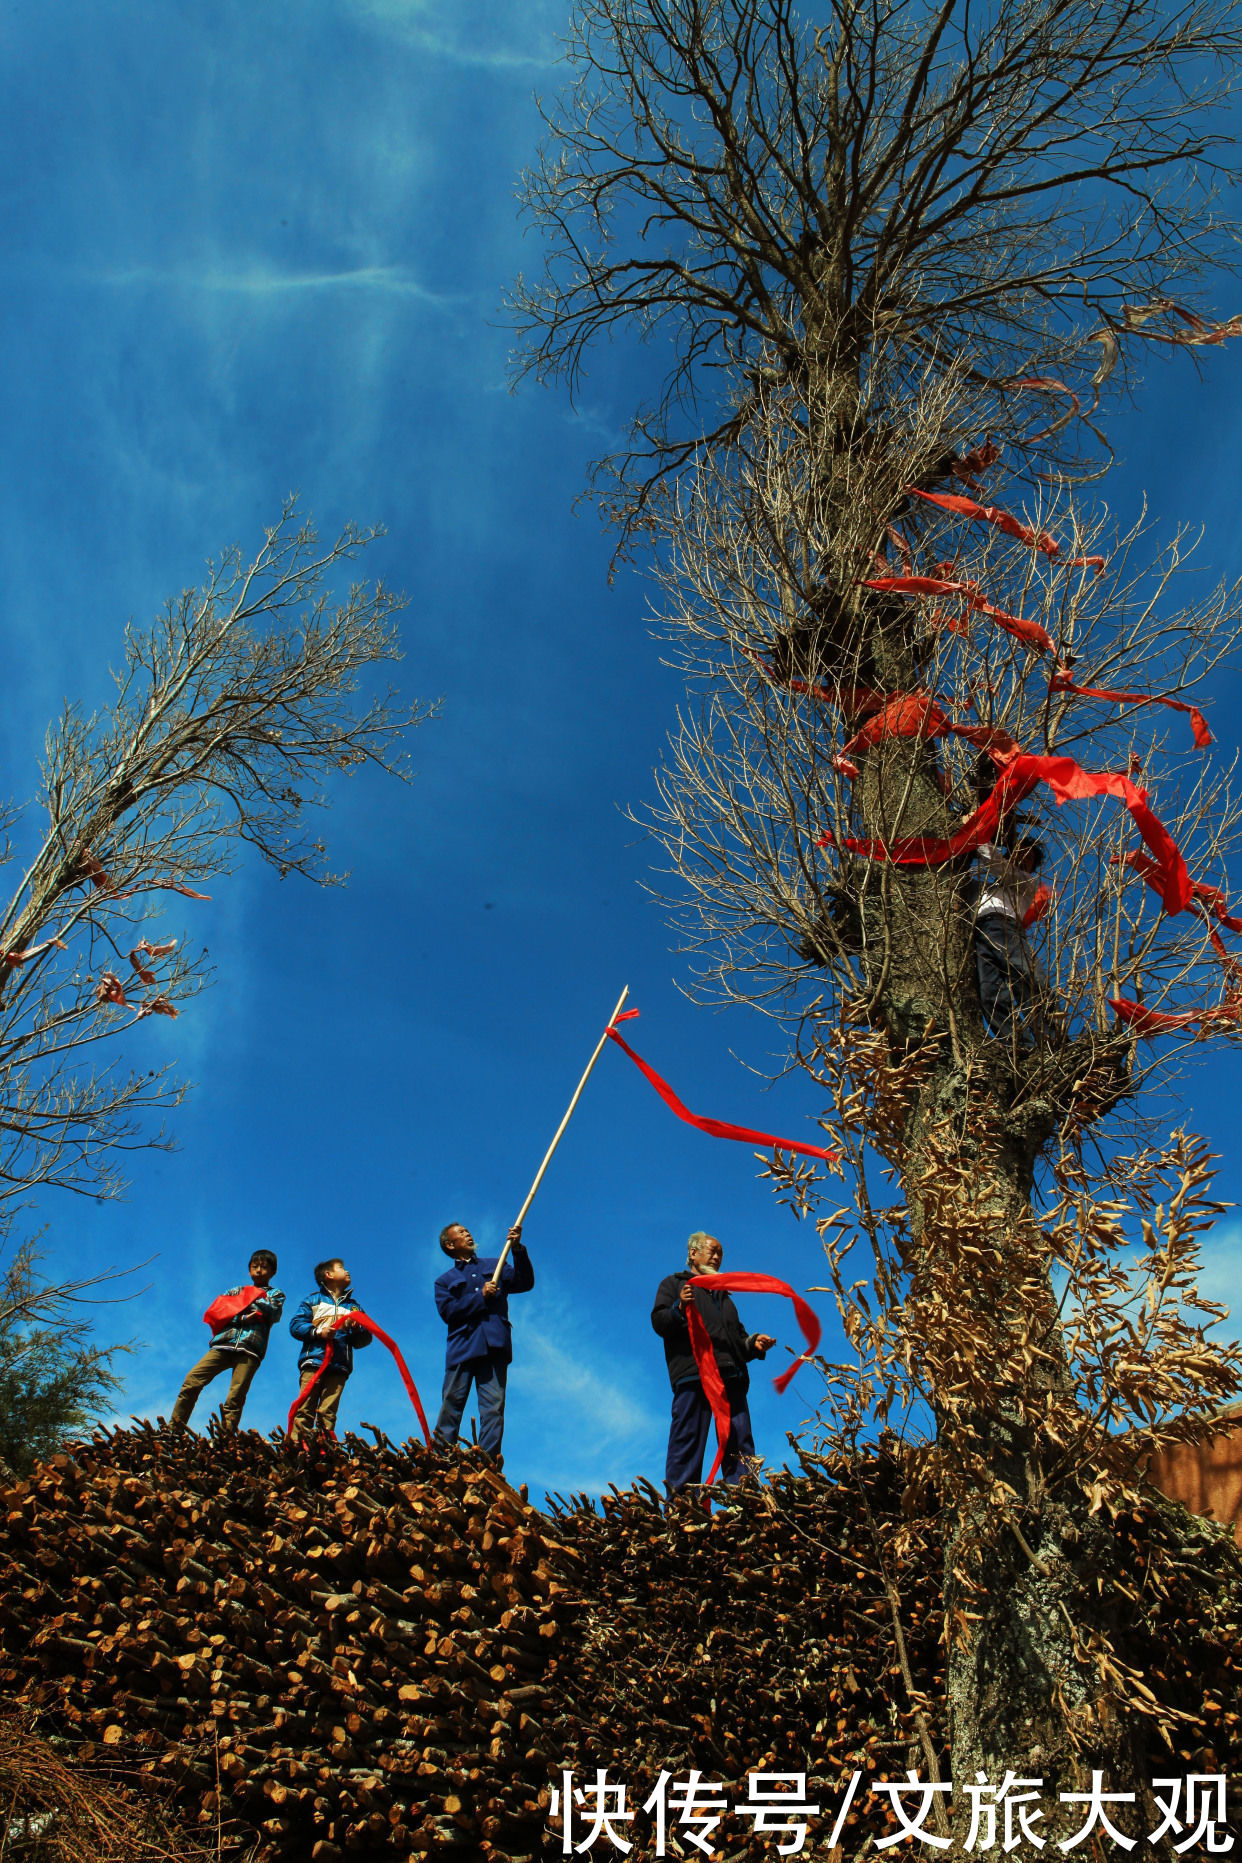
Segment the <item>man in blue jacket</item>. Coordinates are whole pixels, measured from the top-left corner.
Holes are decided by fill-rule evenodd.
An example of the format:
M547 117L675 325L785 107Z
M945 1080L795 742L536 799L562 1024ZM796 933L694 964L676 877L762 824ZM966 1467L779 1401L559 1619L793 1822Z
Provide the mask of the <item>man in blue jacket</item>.
M340 1258L330 1258L315 1266L316 1291L304 1300L290 1322L288 1331L303 1345L297 1362L304 1393L322 1366L330 1335L333 1353L329 1367L295 1414L289 1439L298 1441L318 1420L332 1433L344 1385L353 1368L353 1351L371 1344L371 1335L363 1326L335 1326L336 1319L360 1308L353 1295L350 1274Z
M506 1296L529 1291L534 1285L533 1267L520 1239L520 1226L509 1231L510 1253L496 1286L492 1279L499 1257L478 1259L472 1234L461 1224L450 1224L441 1232L440 1246L455 1264L437 1279L435 1286L436 1307L448 1328L445 1376L442 1405L434 1432L436 1440L448 1447L455 1444L472 1381L478 1398L480 1446L500 1464L507 1372L513 1354Z

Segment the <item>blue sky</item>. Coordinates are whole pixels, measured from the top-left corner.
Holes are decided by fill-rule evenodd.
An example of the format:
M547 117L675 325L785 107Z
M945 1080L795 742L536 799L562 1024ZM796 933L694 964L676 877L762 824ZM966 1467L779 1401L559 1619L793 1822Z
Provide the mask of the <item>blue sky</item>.
M117 1206L53 1197L40 1208L54 1267L80 1272L153 1258L141 1302L103 1314L102 1329L148 1342L128 1363L124 1413L164 1413L208 1335L198 1315L259 1245L276 1248L291 1303L308 1290L311 1263L342 1252L366 1308L401 1341L429 1408L438 1399L444 1333L430 1301L442 1224L460 1219L493 1246L503 1235L621 984L644 1012L635 1041L697 1110L814 1140L814 1105L796 1080L766 1091L756 1073L778 1042L760 1018L696 1010L678 990L688 973L644 887L658 853L622 813L645 800L679 691L647 630L648 589L630 572L608 584L609 542L576 494L645 387L644 352L618 347L596 356L578 409L552 390L507 391L503 289L538 253L515 219L514 186L539 134L532 92L553 90L561 0L122 1L48 0L0 18L0 128L6 245L0 261L0 549L4 587L3 788L28 795L46 723L66 695L102 702L126 621L143 622L227 542L255 545L293 487L326 533L349 519L388 526L364 567L409 592L400 680L410 698L444 696L443 716L414 737L412 786L364 775L338 787L326 826L334 866L352 869L348 888L326 893L245 866L204 906L178 902L163 927L209 944L217 986L133 1051L177 1059L195 1092L175 1120L178 1152L136 1157L129 1200ZM606 1053L528 1223L538 1287L514 1307L516 1346L506 1443L510 1474L535 1488L590 1489L662 1470L668 1394L649 1298L696 1226L721 1235L727 1262L811 1285L823 1279L817 1243L758 1183L750 1150L705 1139L672 1119L620 1053ZM1188 361L1154 358L1141 408L1114 428L1123 462L1107 490L1123 517L1147 494L1160 524L1202 520L1212 569L1235 574L1242 347L1207 353L1201 385ZM1236 1060L1214 1056L1186 1079L1189 1109L1226 1155L1225 1195L1238 1196ZM342 1411L405 1435L412 1415L385 1354L364 1357ZM778 1399L760 1377L753 1404L759 1448L777 1460L815 1395L810 1380ZM294 1344L281 1332L254 1387L247 1419L266 1429L283 1420L293 1388ZM1222 686L1214 721L1226 755L1236 740L1236 687ZM1211 1245L1213 1286L1231 1290L1236 1230ZM795 1342L789 1313L751 1299L747 1316Z

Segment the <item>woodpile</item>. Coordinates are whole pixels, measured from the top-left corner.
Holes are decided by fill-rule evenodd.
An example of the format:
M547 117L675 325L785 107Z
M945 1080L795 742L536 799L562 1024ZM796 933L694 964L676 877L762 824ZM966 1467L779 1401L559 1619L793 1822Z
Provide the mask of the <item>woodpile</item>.
M186 1834L112 1764L86 1765L61 1753L33 1731L29 1714L0 1718L0 1856L24 1863L214 1863L211 1845Z
M941 1685L941 1571L935 1519L919 1519L899 1455L808 1462L805 1475L780 1474L712 1516L691 1496L667 1504L649 1485L536 1512L477 1451L443 1457L353 1437L303 1456L251 1433L232 1439L144 1429L107 1435L0 1489L5 1524L0 1540L0 1707L34 1714L61 1754L93 1768L112 1763L223 1856L371 1863L446 1851L497 1862L562 1854L549 1796L564 1770L589 1787L601 1766L627 1790L635 1855L651 1854L651 1818L640 1809L662 1771L683 1779L695 1768L744 1803L751 1772L805 1773L808 1799L821 1806L808 1846L823 1842L852 1772L864 1781L842 1838L848 1854L882 1828L869 1780L948 1768ZM1239 1559L1227 1540L1203 1527L1203 1540L1141 1596L1127 1656L1168 1699L1205 1718L1181 1757L1200 1771L1233 1770L1242 1702ZM718 1858L773 1855L772 1843L732 1813L712 1838ZM1128 1574L1141 1574L1158 1513L1120 1520Z
M26 1705L88 1760L115 1750L200 1826L242 1851L259 1835L262 1857L403 1857L452 1848L495 1859L534 1854L546 1819L549 1762L539 1737L548 1660L560 1633L554 1602L571 1559L546 1537L548 1524L478 1455L437 1461L419 1447L401 1452L348 1437L342 1447L303 1457L248 1433L232 1439L150 1430L113 1433L0 1490L6 1520L0 1568L0 1698Z
M1145 1466L1148 1477L1161 1492L1198 1514L1211 1517L1234 1530L1235 1541L1242 1547L1242 1407L1232 1406L1220 1414L1220 1432L1203 1442L1174 1444L1152 1455Z
M920 1518L905 1456L883 1450L866 1458L803 1458L806 1475L779 1474L711 1524L699 1506L663 1504L651 1487L605 1496L599 1512L583 1497L555 1509L559 1529L581 1558L582 1607L558 1690L557 1757L589 1783L598 1764L632 1785L630 1803L642 1804L662 1769L684 1778L693 1769L728 1786L731 1803L746 1801L749 1772L805 1772L808 1799L821 1805L820 1821L809 1826L807 1849L819 1851L856 1768L863 1780L840 1837L846 1859L892 1826L865 1789L870 1778L951 1776L943 1685L942 1545L934 1518ZM1151 1506L1123 1514L1111 1524L1133 1614L1116 1628L1126 1656L1153 1691L1187 1717L1173 1753L1152 1736L1153 1771L1237 1772L1242 1764L1242 1560L1214 1529L1178 1512ZM736 1818L712 1836L721 1858L776 1854ZM640 1816L631 1828L638 1849L650 1825Z

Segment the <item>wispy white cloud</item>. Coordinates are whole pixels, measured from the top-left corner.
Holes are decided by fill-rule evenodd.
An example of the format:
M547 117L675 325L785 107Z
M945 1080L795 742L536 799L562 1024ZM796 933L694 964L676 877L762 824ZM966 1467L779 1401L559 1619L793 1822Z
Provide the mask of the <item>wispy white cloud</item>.
M1208 1236L1202 1250L1202 1269L1199 1279L1200 1289L1206 1297L1228 1308L1231 1316L1220 1324L1218 1336L1234 1339L1242 1337L1242 1223L1231 1221L1217 1224Z
M399 37L416 50L464 67L497 72L545 70L557 62L560 50L551 34L546 32L533 44L508 46L481 43L479 37L470 33L459 17L451 19L446 8L436 0L346 0L351 10L377 27Z
M559 1405L570 1408L577 1428L590 1435L599 1447L622 1445L660 1425L654 1414L632 1391L632 1379L623 1384L618 1376L602 1375L598 1363L584 1356L584 1352L567 1350L544 1332L525 1330L522 1342L524 1361L522 1371L528 1398L539 1403L554 1397Z
M467 294L432 291L399 267L374 265L336 271L293 272L257 265L242 271L228 272L209 268L172 268L137 266L96 274L97 283L119 288L156 286L191 291L268 297L336 291L353 291L401 297L445 309L454 309L471 301Z
M665 1418L650 1401L662 1387L663 1367L637 1366L619 1353L609 1353L570 1304L551 1293L545 1280L540 1324L532 1324L515 1306L515 1360L510 1379L505 1454L515 1479L527 1480L532 1487L599 1493L611 1482L627 1485L637 1472L662 1470Z

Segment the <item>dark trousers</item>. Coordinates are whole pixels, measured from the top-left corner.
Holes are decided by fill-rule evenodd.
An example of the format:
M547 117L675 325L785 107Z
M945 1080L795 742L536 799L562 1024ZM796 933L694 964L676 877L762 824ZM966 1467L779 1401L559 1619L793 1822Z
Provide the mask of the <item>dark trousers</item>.
M1018 921L1004 913L990 912L979 916L975 926L975 945L981 1006L989 1033L1002 1040L1012 1041L1020 1016L1033 1005L1036 993L1030 954Z
M671 1421L666 1462L666 1483L671 1492L678 1492L688 1484L701 1482L704 1454L713 1420L710 1405L699 1380L677 1385L673 1392ZM731 1427L721 1468L721 1477L726 1484L737 1484L747 1473L742 1458L754 1458L755 1450L745 1386L739 1381L725 1380L725 1391L731 1414Z
M434 1430L435 1439L449 1446L457 1442L460 1423L473 1382L476 1392L479 1416L479 1445L486 1453L498 1456L501 1450L508 1364L498 1350L467 1360L455 1367L446 1369L440 1412Z

